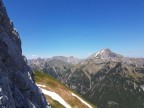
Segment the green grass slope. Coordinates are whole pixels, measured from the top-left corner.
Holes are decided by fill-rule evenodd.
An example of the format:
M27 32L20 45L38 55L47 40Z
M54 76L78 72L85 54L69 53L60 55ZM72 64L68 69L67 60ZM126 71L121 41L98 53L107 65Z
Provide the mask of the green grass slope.
M92 108L97 108L97 107L88 102L72 90L60 82L49 75L46 74L38 71L35 71L35 80L37 84L45 85L46 87L44 89L54 92L58 94L73 108L88 108L88 106L87 106L83 103L76 97L72 96L73 95L69 92L75 93L77 95L89 104L90 104ZM64 108L64 106L63 106L58 102L52 99L51 97L47 96L46 97L48 101L52 107L53 108Z

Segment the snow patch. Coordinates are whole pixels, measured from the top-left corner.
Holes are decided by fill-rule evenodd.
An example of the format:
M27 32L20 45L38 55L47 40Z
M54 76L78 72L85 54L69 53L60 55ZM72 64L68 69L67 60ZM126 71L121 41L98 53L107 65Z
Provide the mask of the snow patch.
M54 92L52 92L42 88L40 88L44 94L49 96L53 99L57 101L65 107L67 108L71 108L71 106L68 106L70 105L66 103L64 99ZM44 85L42 85L36 84L40 87L47 87Z
M98 51L95 55L96 58L100 53L100 51Z
M77 98L83 103L90 108L92 108L92 106L90 105L78 96L73 93L69 91L72 95L73 96Z
M37 84L35 84L39 87L47 87L45 85Z
M54 92L49 91L42 88L41 89L44 94L49 96L53 99L57 101L67 108L71 108L72 107L68 105L65 101L64 99L63 101L63 98L59 96L59 95Z
M0 96L0 100L4 99L3 98L3 96Z
M101 52L102 53L106 52L105 51L104 48Z
M144 92L144 85L139 86L141 87Z

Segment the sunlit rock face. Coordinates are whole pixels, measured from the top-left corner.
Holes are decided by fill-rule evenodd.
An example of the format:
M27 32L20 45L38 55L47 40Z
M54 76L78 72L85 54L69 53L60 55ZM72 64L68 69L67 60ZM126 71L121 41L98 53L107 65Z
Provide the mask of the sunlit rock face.
M45 98L40 89L36 86L34 81L33 78L33 73L31 69L27 64L27 62L26 58L22 56L21 41L19 37L19 35L17 31L14 27L13 23L9 18L7 14L6 10L2 2L2 0L0 0L0 108L47 108L49 107Z

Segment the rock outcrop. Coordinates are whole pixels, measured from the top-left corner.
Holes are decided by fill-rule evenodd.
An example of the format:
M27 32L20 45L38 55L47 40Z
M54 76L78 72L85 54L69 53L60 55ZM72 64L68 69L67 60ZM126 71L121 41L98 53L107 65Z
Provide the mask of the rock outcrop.
M31 69L27 64L27 61L25 57L23 55L22 57L21 41L19 37L19 35L17 31L14 27L13 23L9 18L7 14L6 10L2 2L2 0L0 0L0 108L49 108L49 107L45 98L43 94L40 89L36 86L34 81L33 78L34 75L32 70Z

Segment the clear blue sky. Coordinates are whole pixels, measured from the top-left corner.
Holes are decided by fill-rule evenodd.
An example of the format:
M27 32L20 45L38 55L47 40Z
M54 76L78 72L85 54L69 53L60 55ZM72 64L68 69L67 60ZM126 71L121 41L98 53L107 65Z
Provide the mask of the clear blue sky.
M58 55L63 55L68 56L72 55L80 58L84 58L97 51L104 48L109 48L115 52L128 56L137 57L144 57L144 0L3 0L9 15L18 31L22 40L23 54L28 58L32 58L34 55L42 57L48 57Z

